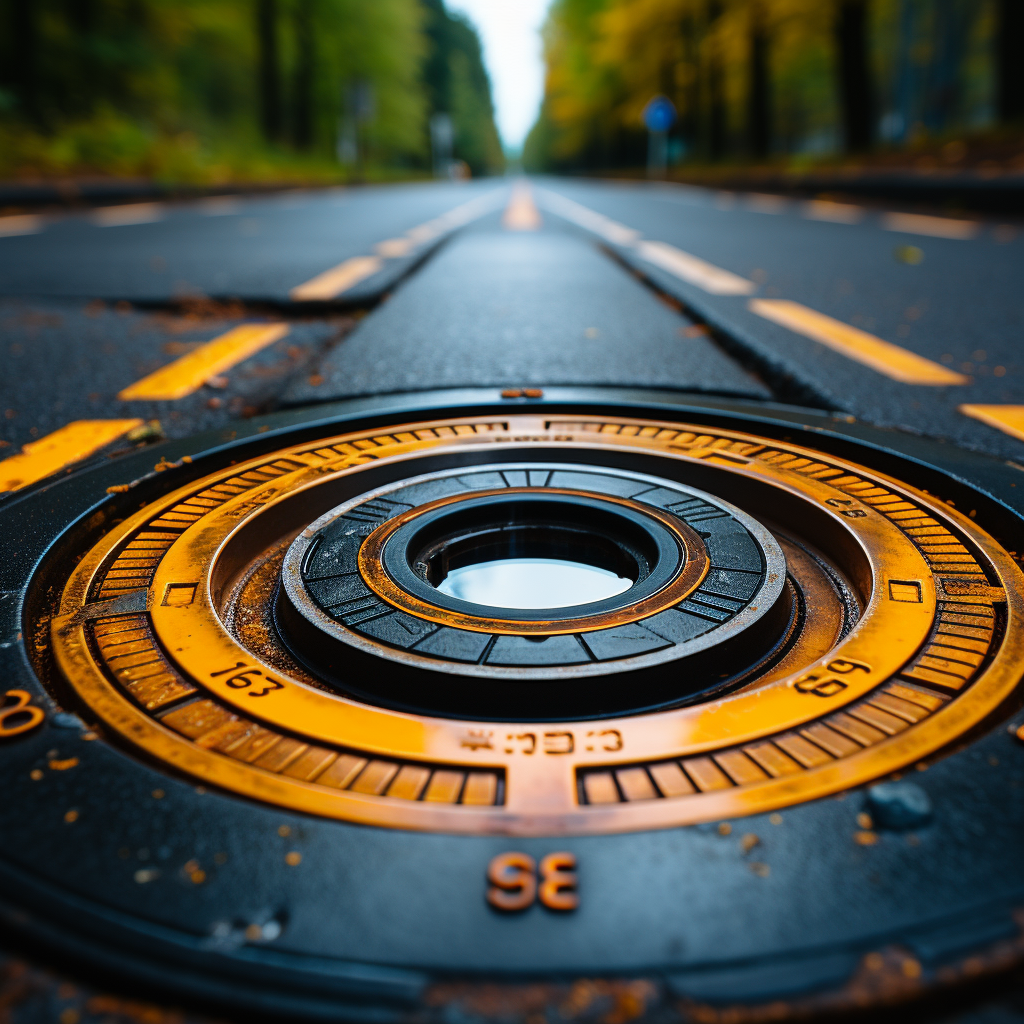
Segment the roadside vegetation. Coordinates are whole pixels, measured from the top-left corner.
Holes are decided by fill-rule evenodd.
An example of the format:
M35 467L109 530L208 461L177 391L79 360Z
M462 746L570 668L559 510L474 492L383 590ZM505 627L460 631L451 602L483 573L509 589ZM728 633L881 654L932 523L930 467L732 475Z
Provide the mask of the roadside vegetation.
M526 144L523 163L532 170L573 171L643 168L649 140L643 122L644 107L656 94L670 98L678 114L665 146L670 173L690 174L743 163L796 169L844 162L951 167L979 164L991 170L1024 170L1024 6L1017 0L554 0L544 32L547 78L542 112Z
M270 181L321 182L425 176L434 172L429 125L437 114L450 116L453 132L450 158L477 175L501 170L502 156L479 40L472 25L447 11L439 0L0 0L0 179L109 175L200 185Z

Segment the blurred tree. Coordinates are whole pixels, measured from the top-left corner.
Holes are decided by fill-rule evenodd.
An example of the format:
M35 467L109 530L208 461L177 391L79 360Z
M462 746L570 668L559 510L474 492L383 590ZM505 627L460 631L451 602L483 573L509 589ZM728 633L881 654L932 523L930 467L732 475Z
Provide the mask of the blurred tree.
M559 170L642 166L640 113L650 97L660 92L671 97L680 113L673 151L703 162L742 152L757 160L788 155L799 160L835 152L864 153L881 137L891 145L926 136L937 137L983 124L995 101L993 71L995 8L999 7L1011 44L1003 50L1004 109L1024 111L1024 63L1020 58L1024 0L762 0L554 0L543 32L547 70L544 103L523 157L529 167Z
M769 44L763 3L759 0L754 0L750 9L749 72L748 92L748 145L750 154L755 158L762 159L768 156L772 147L771 88L769 65Z
M1012 123L1024 120L1024 3L1020 0L998 0L997 61L997 95L999 115L1002 121Z
M838 87L842 116L843 135L847 152L854 153L870 149L873 140L874 106L869 60L867 0L839 0L836 22L836 36Z
M259 83L262 127L265 138L270 142L278 142L282 135L282 116L279 33L279 18L277 0L257 0L257 28L259 43Z
M442 0L422 0L425 16L425 29L430 45L423 71L430 115L446 114L451 117L454 129L453 158L465 161L474 175L497 172L503 165L501 144L495 124L490 82L484 66L481 45L476 30L465 19L446 10Z
M276 168L316 169L316 175L338 175L339 134L345 122L346 97L357 91L367 99L358 127L358 159L366 174L422 172L428 165L427 120L433 100L421 76L426 58L437 49L426 31L432 10L440 10L447 32L441 52L444 104L457 123L457 153L479 173L501 167L501 152L479 40L467 22L449 16L435 0L155 0L0 0L0 174L89 171L214 180L232 177L273 177Z
M293 96L293 125L294 141L297 148L307 150L312 147L314 140L314 111L315 105L314 82L315 77L314 0L295 0L293 15L294 19L295 51Z

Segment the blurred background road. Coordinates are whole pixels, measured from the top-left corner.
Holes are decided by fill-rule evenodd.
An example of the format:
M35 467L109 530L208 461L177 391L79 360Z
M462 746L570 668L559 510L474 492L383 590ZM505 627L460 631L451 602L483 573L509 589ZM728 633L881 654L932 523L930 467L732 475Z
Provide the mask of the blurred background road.
M146 438L183 435L242 416L338 398L451 387L638 386L805 404L886 426L942 438L1024 464L1020 273L1023 243L1013 223L984 217L948 216L663 183L603 183L560 177L383 186L211 201L136 204L50 216L34 233L0 238L0 343L5 356L0 432L10 448L43 440L69 423L113 420ZM25 458L7 464L7 489L24 480Z

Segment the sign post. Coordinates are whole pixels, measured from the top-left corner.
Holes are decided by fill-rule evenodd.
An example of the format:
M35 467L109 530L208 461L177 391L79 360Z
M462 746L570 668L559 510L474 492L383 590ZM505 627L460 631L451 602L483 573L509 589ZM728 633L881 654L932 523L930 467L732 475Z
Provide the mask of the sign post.
M644 122L649 132L648 143L648 176L654 178L663 177L667 169L667 134L676 120L676 110L669 98L659 94L650 99L643 111Z

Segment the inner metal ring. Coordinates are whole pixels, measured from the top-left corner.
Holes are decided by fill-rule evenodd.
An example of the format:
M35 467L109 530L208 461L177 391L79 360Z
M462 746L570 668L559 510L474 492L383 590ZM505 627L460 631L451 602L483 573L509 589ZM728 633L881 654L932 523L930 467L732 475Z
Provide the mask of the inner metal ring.
M706 577L710 563L700 536L677 517L628 499L564 489L519 488L464 496L454 495L410 510L381 525L366 539L359 551L358 564L362 577L383 600L425 620L484 633L557 635L601 629L653 615L686 599ZM406 552L418 535L447 515L479 511L518 499L555 507L557 499L571 500L578 510L595 510L607 517L609 506L625 525L644 531L658 551L649 575L622 594L590 605L553 610L504 609L507 614L485 615L485 609L444 595L419 578L411 569Z

